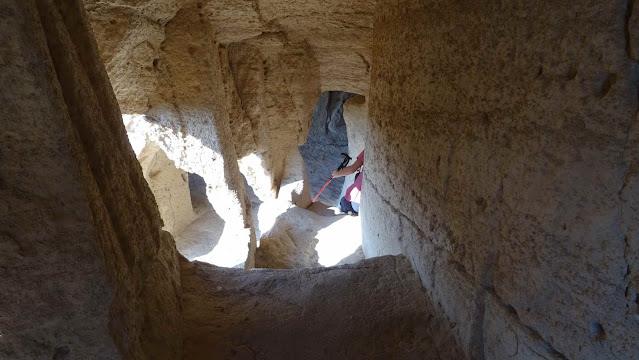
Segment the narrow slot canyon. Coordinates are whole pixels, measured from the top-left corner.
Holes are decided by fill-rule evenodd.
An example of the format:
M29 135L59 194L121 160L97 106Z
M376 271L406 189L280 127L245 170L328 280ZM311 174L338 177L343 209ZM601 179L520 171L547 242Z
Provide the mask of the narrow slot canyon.
M0 322L0 359L638 359L639 353L639 17L635 1L528 2L379 0L313 1L246 0L4 0L0 6Z

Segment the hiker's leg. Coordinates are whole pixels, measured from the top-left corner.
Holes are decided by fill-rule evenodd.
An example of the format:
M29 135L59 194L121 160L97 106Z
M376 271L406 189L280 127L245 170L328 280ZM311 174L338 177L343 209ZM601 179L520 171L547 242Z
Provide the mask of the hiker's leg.
M339 208L340 212L345 213L348 211L349 211L350 206L350 202L343 197L342 197L339 204Z

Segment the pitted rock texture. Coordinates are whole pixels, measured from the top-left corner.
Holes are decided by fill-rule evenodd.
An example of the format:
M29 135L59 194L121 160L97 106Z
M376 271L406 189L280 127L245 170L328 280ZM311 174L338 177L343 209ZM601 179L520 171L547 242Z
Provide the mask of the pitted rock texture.
M205 22L191 21L191 17L197 17L198 10L195 3L180 9L164 29L165 33L169 35L162 44L162 54L166 55L156 63L157 86L150 97L152 104L145 115L125 115L128 131L142 137L142 142L156 142L178 168L201 175L209 185L208 196L217 213L224 218L227 227L231 228L235 234L244 234L236 238L237 255L243 258L246 266L251 268L255 242L251 227L252 221L250 207L243 184L229 125L229 105L224 95L223 71L219 52L216 47L209 46L214 42L209 24Z
M169 233L162 231L162 222L157 206L126 136L117 102L101 60L81 2L50 0L8 0L0 4L0 30L3 34L0 49L0 78L4 86L0 94L0 149L0 288L1 327L0 359L76 359L175 359L182 355L181 293L175 246Z
M324 4L302 3L295 5L280 3L207 2L141 1L124 6L117 1L86 0L100 48L123 112L127 114L142 114L175 135L200 140L204 150L211 149L221 156L214 159L184 157L191 145L178 139L165 142L163 149L179 168L204 176L208 184L223 184L218 191L210 193L211 204L230 227L240 223L247 228L247 235L237 241L250 243L247 266L251 264L252 252L255 246L254 232L248 228L252 222L250 204L245 195L245 189L235 162L253 154L259 154L270 183L271 197L278 198L283 186L291 183L290 174L296 173L295 181L302 180L302 186L294 190L292 196L287 189L282 195L300 206L308 206L309 190L305 183L305 166L290 154L305 141L311 121L311 113L322 88L343 87L365 93L368 88L372 3L354 2L355 8L337 4L327 13ZM336 36L336 30L345 25L343 32L353 36ZM317 31L317 21L324 21L321 31Z
M227 52L229 67L227 89L233 101L230 121L237 152L241 158L251 154L261 154L263 166L271 180L272 197L278 197L286 173L290 171L289 167L294 166L286 161L288 155L304 142L311 122L311 112L319 94L319 81L317 80L318 64L308 46L302 43L291 43L281 34L265 34L245 42L229 44Z
M433 301L454 324L458 340L469 358L500 358L639 359L639 319L637 312L637 250L638 196L637 149L638 67L632 46L637 38L636 10L625 1L564 3L476 1L469 3L392 0L379 2L375 16L372 83L370 97L371 131L366 143L367 165L363 188L364 253L368 256L399 251L407 255L419 273Z
M296 43L307 43L319 64L319 75L322 85L322 91L337 89L357 93L367 93L370 70L370 54L373 14L375 2L370 0L326 1L319 2L311 1L269 1L239 2L238 1L211 1L204 5L205 13L216 28L216 36L222 44L236 43L249 40L262 34L274 33L284 36L288 41Z
M340 267L298 270L272 270L258 269L247 271L220 268L196 262L182 264L182 272L185 337L184 342L184 359L354 359L459 359L460 354L456 348L454 340L446 337L440 330L441 325L432 316L432 307L417 276L405 258L386 256Z

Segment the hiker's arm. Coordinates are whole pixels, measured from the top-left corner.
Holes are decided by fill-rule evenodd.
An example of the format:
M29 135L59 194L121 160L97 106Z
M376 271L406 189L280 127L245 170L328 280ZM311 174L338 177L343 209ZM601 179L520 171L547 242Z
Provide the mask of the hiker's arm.
M356 160L353 164L342 169L338 171L339 170L334 170L333 173L333 177L337 177L346 176L352 174L356 172L358 168L360 168L363 164L362 160L358 159L356 159Z

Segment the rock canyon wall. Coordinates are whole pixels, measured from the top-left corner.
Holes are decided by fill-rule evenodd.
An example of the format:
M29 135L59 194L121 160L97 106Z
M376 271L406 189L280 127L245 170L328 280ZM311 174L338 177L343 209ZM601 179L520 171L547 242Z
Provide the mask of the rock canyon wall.
M367 93L369 80L373 1L331 2L327 3L270 1L266 2L143 0L130 2L85 0L98 44L127 124L127 130L141 141L139 147L154 142L179 169L200 175L206 180L208 197L215 210L225 221L225 234L233 234L234 244L220 240L233 249L231 258L215 264L252 267L256 242L253 216L240 169L245 157L258 155L260 176L269 179L270 185L245 171L244 175L252 189L269 200L283 197L302 207L310 206L310 192L306 179L306 169L297 148L306 141L313 109L322 90L344 90Z
M367 256L401 252L410 258L432 299L453 324L458 340L470 359L499 358L639 359L638 265L639 235L638 178L639 125L638 116L637 12L630 1L530 2L465 2L390 0L378 2L375 20L370 103L371 131L367 143L367 166L363 192L365 251Z
M0 289L1 327L0 357L4 359L66 358L83 359L175 359L181 357L181 289L175 246L171 235L164 231L156 203L128 142L117 102L102 63L81 2L49 0L10 1L0 4L0 78L4 88L0 93L0 127L2 138L0 154Z
M322 206L311 207L306 165L299 151L311 128L311 114L322 91L359 93L345 102L344 115L351 157L367 147L361 213L366 257L403 253L419 276L428 296L428 311L416 312L441 327L431 336L453 338L469 359L639 359L639 15L635 1L523 2L414 0L278 1L84 0L9 0L0 5L1 126L0 169L0 358L178 359L182 357L182 294L175 241L187 257L229 267L312 267L339 264L343 257L330 257L326 249L345 245L339 237L355 225L354 217L338 226ZM284 291L285 271L251 272L183 262L185 279L194 281L194 269L211 284L239 281L233 291L248 297L244 284L258 284L259 292ZM387 283L402 279L406 267L387 257L378 264L395 263L372 272L355 266L374 285L379 272L388 271ZM196 286L188 299L209 298L214 304L222 288ZM294 288L312 300L314 287L294 276ZM197 300L187 313L196 325L200 310ZM264 229L262 252L257 251L257 224ZM212 319L197 332L209 326L228 338ZM329 233L332 241L317 241L319 231ZM298 271L294 274L331 273L327 270ZM393 332L402 322L380 330Z

